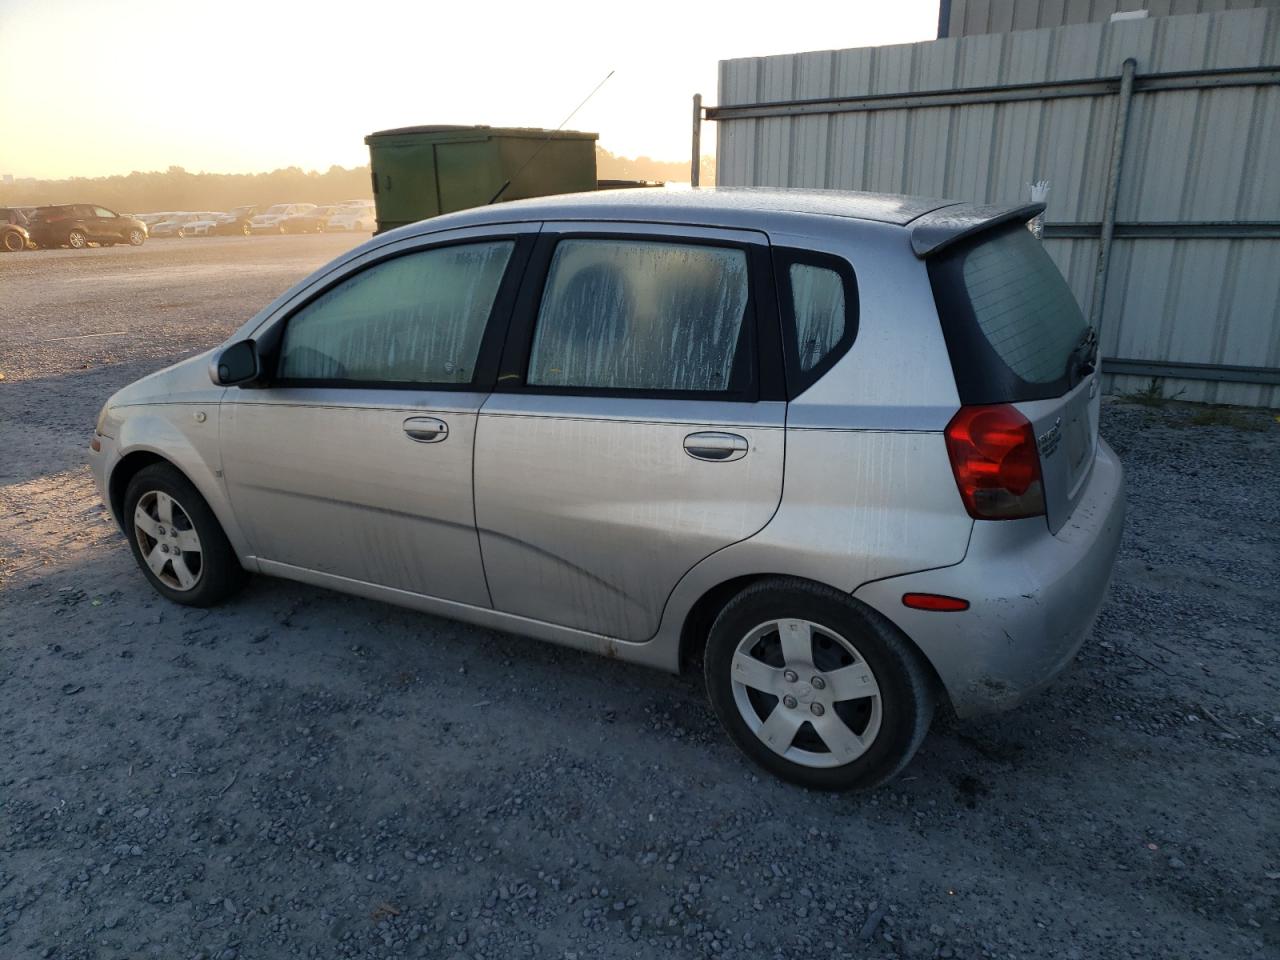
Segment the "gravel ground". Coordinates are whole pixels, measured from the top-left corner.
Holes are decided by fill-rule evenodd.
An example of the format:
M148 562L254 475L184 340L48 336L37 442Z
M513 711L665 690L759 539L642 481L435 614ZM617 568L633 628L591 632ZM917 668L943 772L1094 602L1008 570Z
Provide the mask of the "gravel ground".
M940 722L902 779L872 795L815 795L757 775L719 733L695 676L675 677L290 583L256 579L238 600L210 612L174 607L153 594L94 496L84 453L101 400L139 375L214 344L279 291L350 244L344 237L152 242L144 247L0 256L0 829L0 958L518 958L727 957L1274 958L1280 955L1280 713L1276 586L1280 581L1280 427L1271 414L1108 402L1103 429L1127 465L1130 517L1110 600L1072 672L1018 712L973 723Z

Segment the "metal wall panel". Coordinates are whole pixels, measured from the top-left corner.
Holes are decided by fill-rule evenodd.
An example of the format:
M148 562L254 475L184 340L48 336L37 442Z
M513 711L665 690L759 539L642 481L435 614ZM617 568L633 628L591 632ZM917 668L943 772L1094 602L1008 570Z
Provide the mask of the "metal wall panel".
M939 36L952 37L1035 29L1078 24L1088 22L1107 22L1115 12L1147 10L1150 17L1220 12L1232 10L1280 6L1280 0L952 0L948 3L944 0Z
M798 186L897 192L991 202L1026 199L1028 182L1050 180L1047 224L1096 226L1103 217L1117 98L1109 94L834 112L720 120L718 182L727 185ZM963 36L926 43L723 61L720 70L720 108L792 101L1116 78L1126 57L1136 59L1139 82L1144 75L1280 66L1280 2L1266 8ZM1120 239L1115 239L1103 323L1103 355L1139 360L1280 368L1280 240L1240 238ZM1140 91L1133 98L1117 211L1119 224L1280 223L1280 84ZM1090 304L1099 241L1053 238L1045 243L1082 305ZM1166 388L1188 399L1280 406L1280 386L1170 379ZM1040 15L1064 18L1088 15L1089 0L1039 3ZM952 16L1005 17L1000 3L953 3ZM1114 389L1132 390L1135 378L1115 377Z

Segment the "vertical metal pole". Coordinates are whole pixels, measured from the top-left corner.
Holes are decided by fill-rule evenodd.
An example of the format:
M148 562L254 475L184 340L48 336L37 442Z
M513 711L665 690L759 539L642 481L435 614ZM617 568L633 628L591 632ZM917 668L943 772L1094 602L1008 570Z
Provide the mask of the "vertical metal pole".
M700 149L702 114L702 97L700 93L693 96L691 177L691 186L697 188L700 182Z
M1137 60L1129 58L1123 62L1109 173L1106 189L1097 264L1089 320L1095 330L1100 331L1109 272L1110 256L1114 231L1125 145Z

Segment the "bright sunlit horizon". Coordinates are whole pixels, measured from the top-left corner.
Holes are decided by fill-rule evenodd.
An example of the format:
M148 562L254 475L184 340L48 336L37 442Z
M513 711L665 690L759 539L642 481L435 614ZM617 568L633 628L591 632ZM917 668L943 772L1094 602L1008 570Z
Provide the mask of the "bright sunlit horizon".
M0 175L43 178L94 177L179 166L194 172L251 173L292 166L318 170L367 164L366 134L390 127L445 123L554 128L611 69L615 74L567 126L600 133L599 146L621 156L677 160L689 156L691 96L698 91L713 105L720 59L926 40L936 36L938 0L807 2L739 5L731 17L721 8L676 9L674 14L579 3L454 5L390 2L338 7L232 0L214 5L176 4L154 0L0 0L0 60L9 79L0 88ZM704 133L704 153L714 153L714 123Z

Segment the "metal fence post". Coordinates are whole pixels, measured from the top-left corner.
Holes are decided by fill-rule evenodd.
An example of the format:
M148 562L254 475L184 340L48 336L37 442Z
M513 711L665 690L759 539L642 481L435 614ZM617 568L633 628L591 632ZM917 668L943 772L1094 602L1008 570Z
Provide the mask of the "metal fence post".
M1100 331L1109 271L1111 249L1114 233L1126 137L1136 69L1136 60L1128 57L1122 65L1116 121L1113 135L1111 161L1104 202L1103 217L1101 226L1097 265L1094 281L1089 321L1096 331Z
M692 138L691 183L692 187L698 187L700 183L700 147L702 116L702 94L694 94L693 99Z

